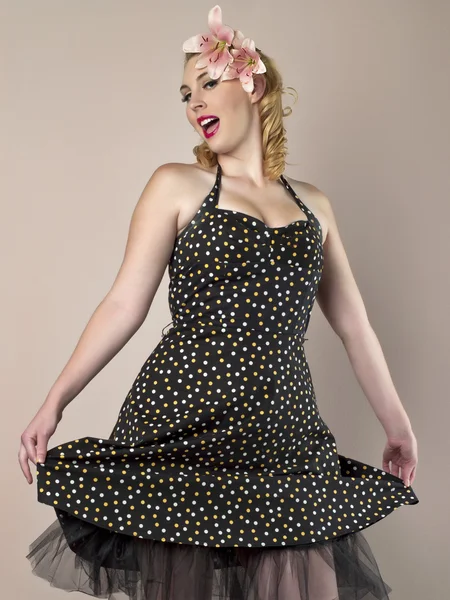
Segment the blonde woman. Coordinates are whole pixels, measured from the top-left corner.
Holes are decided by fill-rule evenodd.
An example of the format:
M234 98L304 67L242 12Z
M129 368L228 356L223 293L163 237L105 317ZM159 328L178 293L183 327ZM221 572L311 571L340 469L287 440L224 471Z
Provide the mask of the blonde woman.
M411 486L417 466L417 444L408 418L397 396L348 263L329 201L315 186L285 177L286 140L282 96L285 90L275 63L240 32L223 24L220 6L209 12L209 31L189 38L184 44L185 62L180 97L185 104L188 123L201 135L194 164L165 164L156 169L145 188L133 214L125 258L112 289L91 318L73 354L36 416L22 435L19 458L26 479L32 482L28 460L37 463L38 500L53 507L58 518L31 546L28 556L36 574L62 589L76 590L104 599L121 590L132 600L351 600L386 600L391 589L381 576L363 531L401 506L419 502ZM319 413L304 347L311 311L316 300L335 332L339 335L387 437L381 469L339 454L334 437ZM48 442L69 403L128 341L145 319L167 265L170 273L169 302L173 321L142 367L121 407L114 429L107 438L84 437L48 450Z

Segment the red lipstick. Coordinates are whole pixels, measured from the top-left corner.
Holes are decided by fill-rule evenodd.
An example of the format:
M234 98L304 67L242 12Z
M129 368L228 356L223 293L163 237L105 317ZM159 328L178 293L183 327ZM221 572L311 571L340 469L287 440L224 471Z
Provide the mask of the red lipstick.
M220 126L220 120L218 116L212 115L202 115L196 120L202 127L204 134L207 139L211 137L216 134ZM209 131L207 131L208 127L212 127ZM211 126L211 122L213 125Z

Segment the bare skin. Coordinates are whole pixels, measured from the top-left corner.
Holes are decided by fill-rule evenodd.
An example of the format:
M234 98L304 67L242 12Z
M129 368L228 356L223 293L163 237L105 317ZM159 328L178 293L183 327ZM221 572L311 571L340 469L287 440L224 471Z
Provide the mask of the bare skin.
M18 456L21 469L29 484L33 481L29 464L45 460L49 440L56 429L65 408L126 344L144 322L168 264L176 239L193 217L213 185L216 169L206 169L196 164L166 163L156 169L143 190L132 215L124 258L111 288L94 312L83 332L72 355L54 384L41 407L21 436ZM314 213L322 225L324 257L324 267L316 301L333 330L342 340L358 380L387 434L387 441L383 454L383 469L403 478L406 484L413 484L417 464L417 443L407 415L393 385L381 348L368 319L362 298L351 270L329 199L314 185L287 178L299 197ZM195 69L195 60L190 60L184 70L182 96L186 101L186 116L191 126L203 137L203 131L197 121L198 116L213 114L220 117L220 131L207 142L217 155L222 168L222 189L219 206L252 215L272 227L285 225L302 217L299 208L281 184L264 176L258 103L265 90L264 76L256 76L254 93L246 93L238 80L212 82L203 69Z
M255 556L245 548L235 548L240 562L245 568L247 575L253 586L258 600L269 600L273 598L282 598L286 600L338 600L339 595L335 569L330 566L333 562L333 547L327 547L306 550L303 560L299 560L295 550L285 548L280 552L279 548L267 548L263 555Z
M300 218L306 218L285 188L276 181L268 182L264 188L259 188L247 183L223 176L218 208L229 209L244 213L254 217L265 223L270 227L283 226ZM180 171L184 172L188 189L180 203L180 208L177 221L177 235L181 234L183 230L190 222L200 206L202 200L208 194L214 182L218 166L209 169L197 163L190 164L179 164ZM322 227L322 240L325 244L327 232L327 218L323 205L326 199L320 191L310 184L296 180L284 175L286 179L303 202L318 218Z

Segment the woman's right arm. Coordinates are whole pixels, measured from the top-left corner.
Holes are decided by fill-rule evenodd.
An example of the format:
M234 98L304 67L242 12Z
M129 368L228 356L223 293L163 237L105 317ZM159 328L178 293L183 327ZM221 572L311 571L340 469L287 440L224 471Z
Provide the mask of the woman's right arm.
M177 232L177 225L179 210L179 190L183 188L180 181L182 171L176 163L168 163L157 168L146 185L133 212L123 261L112 287L94 312L83 332L70 358L55 382L38 412L22 434L19 452L19 462L27 481L33 483L28 461L44 463L49 438L53 435L64 409L128 342L144 321L168 264Z

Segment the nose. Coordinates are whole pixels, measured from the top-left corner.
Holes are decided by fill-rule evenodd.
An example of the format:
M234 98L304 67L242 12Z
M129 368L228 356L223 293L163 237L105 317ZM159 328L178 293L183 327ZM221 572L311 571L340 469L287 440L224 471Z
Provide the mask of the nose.
M193 111L195 113L200 110L203 110L206 105L204 101L200 99L194 100L196 99L190 101L190 107Z
M201 95L201 94L202 93L198 94L191 93L191 97L189 101L189 106L194 112L205 107L205 103Z

